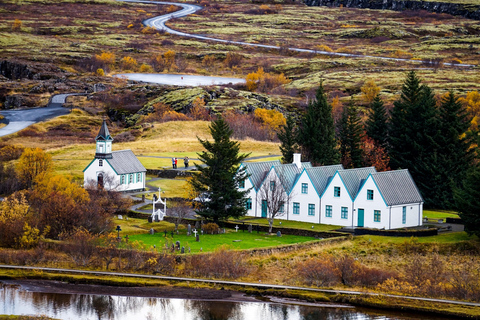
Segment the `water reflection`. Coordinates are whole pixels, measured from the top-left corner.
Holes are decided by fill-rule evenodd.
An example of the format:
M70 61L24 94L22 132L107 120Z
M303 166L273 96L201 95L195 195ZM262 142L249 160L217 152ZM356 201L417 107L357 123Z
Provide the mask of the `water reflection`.
M11 285L2 285L0 293L0 314L29 315L36 315L40 314L59 319L113 320L134 319L161 320L167 319L190 320L251 320L255 319L270 320L318 320L403 319L437 319L432 317L395 314L386 314L381 311L363 310L347 307L315 307L262 302L242 302L193 300L154 298L110 296L103 295L61 294L42 293L26 291L22 287Z

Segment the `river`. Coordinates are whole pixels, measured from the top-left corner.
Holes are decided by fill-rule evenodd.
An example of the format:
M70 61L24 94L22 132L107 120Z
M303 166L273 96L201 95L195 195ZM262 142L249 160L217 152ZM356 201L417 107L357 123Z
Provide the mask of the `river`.
M245 79L237 78L220 77L212 76L191 75L175 74L160 74L138 73L126 73L122 74L118 74L114 75L114 77L143 82L161 84L167 85L184 86L200 86L219 85L238 84L245 83Z
M264 320L337 319L347 320L356 319L385 319L412 320L416 319L445 320L446 318L429 317L425 315L406 314L353 307L349 305L327 304L323 303L313 304L282 300L252 301L251 297L243 301L210 301L198 299L155 298L106 295L52 293L31 291L19 281L5 281L0 287L0 314L15 315L43 315L57 319L116 320L146 319L151 320L169 319L188 320L208 320L212 319L221 320L251 320L260 319Z

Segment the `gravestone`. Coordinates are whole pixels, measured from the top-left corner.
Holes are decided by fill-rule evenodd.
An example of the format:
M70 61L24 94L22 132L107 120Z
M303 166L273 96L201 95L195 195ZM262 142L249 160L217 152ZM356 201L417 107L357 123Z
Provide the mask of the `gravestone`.
M196 221L195 226L195 228L196 230L200 229L200 225L199 221Z
M145 202L146 198L144 193L142 196L142 202Z
M167 230L165 228L164 233L164 237L168 236L167 235Z
M188 224L187 229L187 236L190 236L191 234L191 226L192 225Z
M282 236L280 231L277 231L277 237L281 237Z
M148 218L148 222L151 223L153 222L153 219L150 215Z
M226 233L226 229L224 227L223 229L223 234L225 234Z
M123 216L122 215L118 215L118 219L121 220L123 220Z
M171 234L170 232L172 239L174 235L174 231L172 229Z
M176 241L175 244L177 250L180 250L180 241Z
M254 227L250 224L248 227L248 232L251 233L252 233L252 228Z
M155 234L155 231L152 227L149 232L151 235Z
M196 242L197 242L201 241L199 240L199 236L197 233L196 238Z
M127 244L128 244L129 238L128 234L127 236L126 234L125 239Z
M155 203L157 200L158 200L156 194L153 194L153 199Z
M204 234L204 230L202 228L201 230L201 235L203 235Z
M173 253L175 251L175 247L173 243L171 246L171 252Z
M181 254L184 254L185 252L185 247L182 246L181 249Z
M155 222L159 222L160 220L159 221L159 216L157 215L155 215Z

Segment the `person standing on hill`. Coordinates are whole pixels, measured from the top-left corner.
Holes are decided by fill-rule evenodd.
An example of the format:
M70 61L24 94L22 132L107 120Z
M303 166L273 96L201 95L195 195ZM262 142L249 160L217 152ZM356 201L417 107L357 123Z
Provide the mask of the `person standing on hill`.
M189 159L187 156L184 158L184 162L185 168L188 168L189 164Z
M177 169L177 162L178 160L175 156L174 160L175 158L174 163L175 165L175 169Z
M176 158L172 157L172 168L175 169L175 159Z

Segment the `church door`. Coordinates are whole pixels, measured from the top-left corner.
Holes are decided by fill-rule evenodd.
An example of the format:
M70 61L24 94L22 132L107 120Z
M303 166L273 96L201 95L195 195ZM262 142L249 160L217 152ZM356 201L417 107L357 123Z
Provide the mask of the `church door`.
M97 182L97 187L100 189L104 188L104 180L103 173L99 173L98 175Z

